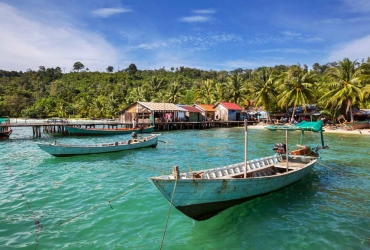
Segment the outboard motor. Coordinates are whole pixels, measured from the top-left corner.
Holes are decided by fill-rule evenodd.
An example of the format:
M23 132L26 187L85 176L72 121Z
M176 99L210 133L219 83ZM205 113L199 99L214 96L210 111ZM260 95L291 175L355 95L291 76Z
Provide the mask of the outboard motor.
M274 146L273 150L278 153L281 154L285 154L287 149L286 144L280 143L276 143Z
M137 139L137 135L136 132L132 132L132 139Z

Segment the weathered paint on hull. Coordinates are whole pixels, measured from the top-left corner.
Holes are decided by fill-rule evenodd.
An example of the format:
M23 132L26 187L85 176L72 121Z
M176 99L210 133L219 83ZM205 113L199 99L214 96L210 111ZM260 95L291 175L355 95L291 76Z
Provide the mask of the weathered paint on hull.
M200 179L186 180L182 179L177 181L176 188L172 202L175 207L190 218L197 220L206 220L216 215L226 209L257 197L265 195L288 186L300 180L313 168L315 161L305 168L289 173L274 176L253 178L241 179L216 179L210 180ZM169 202L171 197L174 187L176 181L167 179L151 179L153 183Z
M86 129L74 127L66 126L64 126L66 131L67 131L71 134L76 135L114 135L125 134L129 134L133 132L140 133L150 133L154 131L154 127L150 127L141 129L95 129Z
M49 144L38 144L38 146L46 152L52 155L59 157L64 157L68 156L81 155L95 154L115 152L134 149L141 148L151 147L156 148L158 140L158 135L154 138L143 142L123 145L114 146L90 147L77 147L53 146Z

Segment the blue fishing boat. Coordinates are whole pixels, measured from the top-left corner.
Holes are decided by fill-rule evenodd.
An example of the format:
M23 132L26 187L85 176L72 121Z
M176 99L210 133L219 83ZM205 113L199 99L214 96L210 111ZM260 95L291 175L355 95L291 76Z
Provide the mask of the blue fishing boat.
M80 155L96 154L121 151L142 148L151 147L156 148L160 134L153 134L147 137L137 138L136 134L133 134L133 138L126 141L107 143L85 145L81 145L57 144L56 142L47 144L38 144L39 147L46 152L54 156L60 157Z
M70 126L64 126L65 130L69 133L73 135L89 135L87 136L96 135L112 135L129 134L133 132L138 133L152 133L154 130L154 126L145 127L133 128L106 128L108 129L102 128L82 128Z
M276 154L261 158L252 160L248 160L247 147L248 149L247 128L247 122L245 122L245 161L243 162L216 168L197 171L181 172L178 166L174 166L171 174L148 178L154 185L171 204L184 214L195 220L206 220L231 207L252 199L278 190L294 183L300 180L308 174L314 166L318 158L318 146L314 147L301 146L297 149L289 152L288 145L288 131L296 130L305 131L321 132L322 136L322 122L318 121L286 127L278 126L271 126L267 129L274 130L285 130L286 134L286 143L276 143L274 149ZM322 138L322 148L324 146Z

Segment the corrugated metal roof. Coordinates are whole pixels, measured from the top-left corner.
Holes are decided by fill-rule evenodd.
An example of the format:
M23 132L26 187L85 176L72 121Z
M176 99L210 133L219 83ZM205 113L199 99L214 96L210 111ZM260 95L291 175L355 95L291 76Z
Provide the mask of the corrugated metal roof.
M215 105L201 104L194 104L193 107L196 106L197 106L203 110L209 112L215 112L215 109L212 107Z
M241 107L234 103L224 102L222 102L218 103L224 106L226 109L233 110L244 110ZM218 104L217 104L214 106L215 108Z
M186 110L174 104L170 103L162 103L144 102L137 102L141 105L152 111L181 111L185 112Z
M183 105L181 106L180 107L190 112L196 113L200 113L202 111L200 110L195 107L184 105Z

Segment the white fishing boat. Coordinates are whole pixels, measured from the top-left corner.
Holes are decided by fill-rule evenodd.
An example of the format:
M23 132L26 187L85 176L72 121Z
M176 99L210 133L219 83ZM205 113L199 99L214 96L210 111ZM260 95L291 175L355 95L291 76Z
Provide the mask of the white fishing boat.
M274 148L276 154L258 159L248 160L247 147L248 149L247 122L245 122L245 161L243 162L222 167L198 171L180 172L178 166L174 166L172 174L148 178L154 185L171 204L184 214L193 219L198 220L206 220L231 207L252 199L278 190L299 181L309 173L318 159L318 146L312 148L301 146L296 150L289 152L286 145L288 145L288 131L295 130L301 130L303 135L303 131L309 131L320 132L322 138L322 122L306 122L292 126L273 126L267 127L271 130L286 130L286 144L281 143L277 143ZM322 147L324 147L323 137L322 139Z
M56 142L47 144L38 144L39 147L46 152L54 156L58 156L58 157L79 155L96 154L102 153L115 152L140 148L151 147L156 148L160 134L152 134L147 137L137 138L136 133L133 133L133 138L129 140L125 141L108 143L79 145L57 144Z

